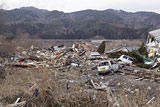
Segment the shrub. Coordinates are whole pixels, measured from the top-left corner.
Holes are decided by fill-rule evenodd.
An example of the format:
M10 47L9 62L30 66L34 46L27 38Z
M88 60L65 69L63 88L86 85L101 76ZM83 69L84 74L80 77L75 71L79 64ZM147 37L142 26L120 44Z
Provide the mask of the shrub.
M139 55L137 51L131 51L133 52L129 52L128 55L129 56L133 58L134 59L133 63L144 63L143 58Z
M109 52L108 57L113 58L118 58L122 55L124 54L127 55L127 53L125 52L120 51L122 52L118 52L110 53Z
M139 53L146 56L147 58L148 56L148 52L145 46L144 41L138 50Z

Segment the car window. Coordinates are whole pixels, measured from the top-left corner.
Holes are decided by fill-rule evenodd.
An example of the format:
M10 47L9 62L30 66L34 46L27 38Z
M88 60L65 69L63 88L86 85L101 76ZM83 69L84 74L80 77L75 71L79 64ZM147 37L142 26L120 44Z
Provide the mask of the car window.
M127 59L127 56L123 56L123 58Z
M133 59L131 58L128 59L131 61L133 61Z
M99 66L103 66L108 65L108 62L103 62L99 64Z

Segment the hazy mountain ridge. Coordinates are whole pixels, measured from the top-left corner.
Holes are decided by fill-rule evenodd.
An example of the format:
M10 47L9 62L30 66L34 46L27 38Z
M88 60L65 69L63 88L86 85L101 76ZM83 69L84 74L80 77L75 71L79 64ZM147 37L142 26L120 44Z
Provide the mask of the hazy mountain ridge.
M8 23L10 32L16 35L20 28L22 32L28 33L31 37L37 36L38 34L38 37L47 39L50 38L67 38L69 39L74 38L78 39L79 38L85 39L92 38L96 36L101 36L108 39L135 39L144 37L148 31L153 29L160 28L160 14L159 14L152 12L136 12L134 13L130 12L126 12L122 10L116 10L110 9L102 11L94 10L85 10L76 12L66 13L54 10L55 11L51 11L39 9L32 7L22 7L24 8L10 10L6 10L6 12L8 16Z

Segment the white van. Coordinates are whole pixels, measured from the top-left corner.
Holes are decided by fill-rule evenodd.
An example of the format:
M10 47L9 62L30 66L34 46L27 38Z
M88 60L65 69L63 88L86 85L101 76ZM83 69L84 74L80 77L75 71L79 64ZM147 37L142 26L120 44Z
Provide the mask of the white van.
M115 63L115 62L111 60L106 60L108 61L103 61L98 64L98 71L102 73L111 72L109 71L114 71L114 72L119 70L119 65Z
M118 62L124 62L122 63L132 64L133 62L133 58L130 57L126 55L122 55L119 59L118 57Z

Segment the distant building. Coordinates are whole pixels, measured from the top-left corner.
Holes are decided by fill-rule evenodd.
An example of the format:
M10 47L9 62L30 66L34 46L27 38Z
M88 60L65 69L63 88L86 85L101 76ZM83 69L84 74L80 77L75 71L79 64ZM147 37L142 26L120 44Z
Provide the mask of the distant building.
M148 33L148 35L147 42L146 43L147 49L149 53L148 57L149 55L149 57L153 57L157 54L160 54L160 29L155 30L151 31Z
M149 32L146 44L147 47L160 47L160 29L156 29L158 30L154 30Z

